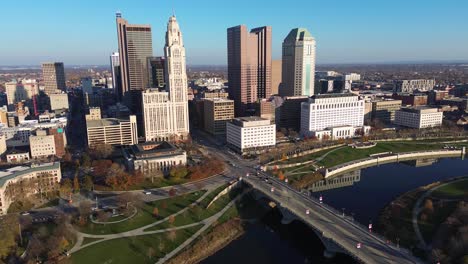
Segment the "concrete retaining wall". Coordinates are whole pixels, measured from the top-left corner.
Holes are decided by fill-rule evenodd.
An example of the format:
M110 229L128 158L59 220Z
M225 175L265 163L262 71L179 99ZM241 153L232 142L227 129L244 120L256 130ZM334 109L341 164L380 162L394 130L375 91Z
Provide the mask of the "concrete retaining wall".
M367 167L375 166L381 164L409 160L426 157L443 157L464 156L465 152L465 147L461 150L445 150L423 151L415 152L399 153L390 155L371 157L342 164L325 170L325 178L332 177L351 170L360 168Z
M232 189L237 188L241 186L241 181L237 181L232 184L228 186L214 197L212 201L207 205L207 209L208 208L216 201L221 197L224 195L228 194Z

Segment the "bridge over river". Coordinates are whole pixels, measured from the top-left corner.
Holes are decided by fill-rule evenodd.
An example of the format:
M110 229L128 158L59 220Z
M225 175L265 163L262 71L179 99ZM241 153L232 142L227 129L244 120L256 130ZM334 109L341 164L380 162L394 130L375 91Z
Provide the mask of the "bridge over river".
M387 243L386 239L370 232L366 227L360 225L352 219L333 209L323 204L318 200L305 194L299 192L289 186L285 183L273 178L268 178L268 182L264 180L267 174L261 174L261 177L253 176L243 177L242 181L253 188L257 197L264 197L275 202L283 215L283 222L287 223L297 219L307 224L312 228L322 241L326 248L324 255L332 257L336 253L344 253L351 256L360 262L367 263L390 263L394 264L417 263L422 263L422 261L413 256L409 251L392 244Z

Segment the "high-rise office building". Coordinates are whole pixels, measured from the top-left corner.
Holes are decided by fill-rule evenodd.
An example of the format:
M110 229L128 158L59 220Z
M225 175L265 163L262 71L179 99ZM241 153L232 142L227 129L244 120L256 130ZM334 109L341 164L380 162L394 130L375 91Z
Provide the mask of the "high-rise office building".
M148 60L149 73L150 85L153 88L164 88L166 84L165 81L165 58L163 57L149 57Z
M146 141L160 140L166 140L173 141L177 139L186 139L189 133L188 99L185 50L183 42L182 34L175 16L169 18L166 35L166 42L164 51L166 60L165 62L166 66L165 78L166 84L166 91L159 91L159 89L150 89L142 93L142 100L144 124L144 133Z
M56 93L62 91L66 91L66 84L64 66L63 62L48 62L42 64L43 77L44 83L44 88L45 86L44 92L47 94L51 94Z
M120 59L119 52L113 52L110 57L110 62L112 77L112 83L114 91L115 94L119 101L123 98L121 98L122 93L121 86L122 86L121 82L122 82L121 76Z
M249 33L245 25L241 25L227 29L228 76L230 98L235 101L235 116L243 116L255 113L255 104L259 99L271 97L271 66L272 62L271 55L271 40L272 30L269 26L252 29Z
M121 74L121 89L122 95L126 95L130 91L139 91L144 90L149 87L148 67L147 58L153 56L151 27L148 25L133 25L123 18L119 12L116 16L118 40Z
M280 60L273 60L272 63L272 75L271 80L272 85L271 92L272 95L278 95L279 93L279 88L281 84L282 78L282 61Z
M297 28L290 31L290 32L283 42L282 59L282 85L280 91L280 95L285 96L303 96L301 95L311 96L314 94L315 78L315 63L316 43L314 39L307 29L303 28Z

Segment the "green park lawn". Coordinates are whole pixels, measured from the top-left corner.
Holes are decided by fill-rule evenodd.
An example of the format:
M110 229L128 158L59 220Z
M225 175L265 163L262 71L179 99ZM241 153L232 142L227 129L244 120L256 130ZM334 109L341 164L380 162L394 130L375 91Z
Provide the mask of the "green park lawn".
M81 232L91 234L114 234L128 231L148 225L158 220L160 220L185 208L199 199L206 191L198 191L195 192L148 203L144 203L141 207L137 208L138 212L135 216L123 222L110 224L95 224L89 221L82 227L77 227ZM158 208L159 213L159 217L154 217L153 212L154 208Z
M411 142L379 142L375 147L367 149L354 149L350 147L343 148L339 150L335 151L322 160L318 164L325 167L330 167L334 166L355 160L362 159L368 157L372 154L375 154L387 152L399 153L406 152L419 151L441 149L441 145L437 144L420 144Z
M387 152L392 152L396 153L416 151L440 149L443 146L439 144L424 144L420 142L379 142L375 147L367 149L354 149L350 147L345 147L338 149L333 149L322 151L309 155L303 157L295 158L282 162L285 163L293 163L302 162L310 160L315 159L329 152L331 153L326 156L323 160L316 163L321 166L330 167L351 161L365 158L372 154Z
M181 214L176 216L173 223L169 223L168 221L147 229L144 231L150 231L159 230L172 227L177 227L187 225L194 223L199 222L210 217L214 215L220 211L239 194L239 190L233 190L229 193L221 197L216 201L207 209L208 204L212 201L215 196L228 186L227 185L223 185L212 192L203 199L198 205L192 206L186 211Z
M466 197L468 196L468 177L462 180L450 183L435 190L431 195L432 196L437 198L450 199L456 199Z
M71 259L73 263L85 263L89 264L100 263L124 264L129 263L155 263L157 260L173 250L197 232L202 227L201 225L175 231L175 236L171 239L168 234L168 232L157 234L145 235L133 237L120 238L98 243L92 246L83 249L71 255Z
M276 165L298 163L304 162L316 159L329 152L331 153L322 160L316 163L321 166L330 167L351 161L365 158L372 154L387 152L400 153L405 152L440 149L446 144L442 143L438 143L434 140L430 141L414 141L378 142L375 147L368 149L354 149L350 147L344 147L342 148L338 147L317 152L312 154L277 162ZM460 147L467 146L468 143L454 143L452 144L448 143L447 145ZM291 170L295 168L289 168L286 170Z

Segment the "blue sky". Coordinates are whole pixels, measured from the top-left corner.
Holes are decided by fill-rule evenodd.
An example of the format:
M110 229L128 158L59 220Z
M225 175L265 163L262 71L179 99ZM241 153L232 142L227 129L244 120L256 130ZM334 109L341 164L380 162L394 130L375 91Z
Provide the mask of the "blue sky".
M108 63L110 53L117 49L115 18L115 11L120 10L129 22L135 24L151 24L153 32L154 55L162 55L166 22L174 9L184 35L188 65L226 64L226 28L244 23L248 28L269 25L273 27L273 59L281 58L281 42L291 29L297 27L307 27L317 41L317 63L376 63L411 61L468 60L468 1L462 0L327 0L170 0L77 0L73 1L63 0L8 0L1 3L0 23L2 27L0 41L0 65L35 65L48 60L63 61L66 65L89 64L103 65Z

